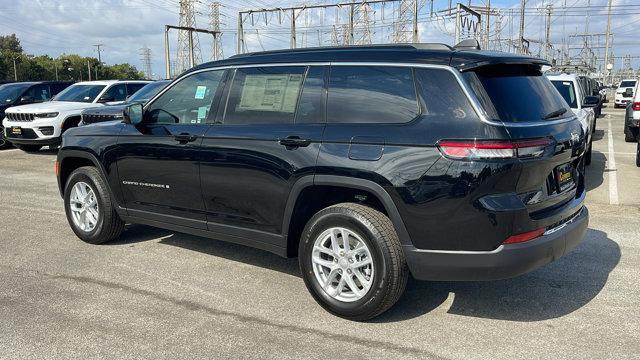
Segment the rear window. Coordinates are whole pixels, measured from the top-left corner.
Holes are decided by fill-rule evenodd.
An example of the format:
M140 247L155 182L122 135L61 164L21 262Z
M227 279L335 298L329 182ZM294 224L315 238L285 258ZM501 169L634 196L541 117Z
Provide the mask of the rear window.
M513 123L555 120L565 117L570 114L567 104L558 93L547 77L543 76L537 66L504 65L488 66L464 74L489 116L495 120Z
M577 100L575 90L572 81L552 80L551 82L571 108L577 108Z
M620 87L635 87L636 83L636 81L622 81L619 86Z

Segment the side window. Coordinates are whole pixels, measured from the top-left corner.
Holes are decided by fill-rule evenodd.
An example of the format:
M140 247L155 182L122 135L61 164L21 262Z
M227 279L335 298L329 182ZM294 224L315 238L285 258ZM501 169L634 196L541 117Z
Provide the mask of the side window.
M129 97L135 93L147 84L143 83L128 83L127 85L126 83L127 93L127 97Z
M111 86L105 93L105 95L107 95L111 96L113 100L108 100L111 101L122 101L126 100L127 95L126 92L125 84L118 84Z
M263 67L261 68L241 68L236 70L230 90L224 118L224 124L282 124L293 123L298 98L304 77L305 67Z
M413 120L419 113L414 81L411 68L403 67L359 66L332 66L330 77L327 110L327 122L332 123L404 123Z
M325 83L324 85L325 69L326 68L318 66L312 66L308 69L306 79L305 77L296 113L295 123L323 123L325 120L326 99L324 95Z
M45 84L40 84L42 85L35 85L30 88L23 96L28 96L32 98L34 102L40 102L45 101L51 98L50 89L49 91L49 86Z
M419 90L423 111L423 116L430 117L441 117L449 119L464 119L470 117L477 118L477 115L454 75L445 70L435 69L415 69L417 86Z
M199 124L206 123L209 115L212 109L212 103L217 92L225 70L216 70L196 73L188 76L174 85L147 107L145 118L145 123L152 124Z

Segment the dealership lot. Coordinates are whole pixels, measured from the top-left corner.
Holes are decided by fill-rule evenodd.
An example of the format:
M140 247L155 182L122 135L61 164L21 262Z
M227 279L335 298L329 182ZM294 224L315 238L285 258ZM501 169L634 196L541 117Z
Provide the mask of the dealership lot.
M573 253L539 270L515 279L491 282L435 283L412 281L400 302L391 310L368 324L351 322L334 317L320 308L308 294L300 277L296 259L283 259L263 251L142 226L131 226L117 243L95 247L78 241L67 223L53 173L55 152L45 151L31 155L18 150L0 151L0 318L0 358L134 357L157 358L378 358L382 356L396 358L638 358L640 354L640 245L640 169L635 166L635 144L624 143L622 129L624 109L612 109L610 102L595 133L593 161L587 172L587 203L592 217L586 239Z

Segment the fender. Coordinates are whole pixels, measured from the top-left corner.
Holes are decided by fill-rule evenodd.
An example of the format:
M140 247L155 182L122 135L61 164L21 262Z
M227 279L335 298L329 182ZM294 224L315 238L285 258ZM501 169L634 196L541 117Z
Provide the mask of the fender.
M122 215L126 214L126 209L120 205L120 197L116 197L111 185L111 183L102 162L98 160L98 156L91 150L87 151L89 149L76 150L72 148L61 148L58 153L57 158L60 168L59 170L62 174L63 168L64 160L68 158L81 158L89 161L94 165L105 181L108 191L116 206L117 211ZM57 179L59 190L62 197L64 197L64 185L60 176L58 176ZM118 176L116 172L115 176Z
M372 181L359 178L331 175L308 175L301 178L294 183L286 204L283 222L283 234L285 238L288 236L288 231L294 208L298 197L305 188L316 185L335 186L363 190L372 193L381 202L394 226L402 245L412 245L408 232L396 206L388 192L380 185Z

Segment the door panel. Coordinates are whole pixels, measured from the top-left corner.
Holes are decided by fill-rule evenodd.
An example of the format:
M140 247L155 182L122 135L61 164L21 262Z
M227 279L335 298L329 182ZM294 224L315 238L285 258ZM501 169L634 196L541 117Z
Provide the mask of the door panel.
M152 103L146 106L143 121L140 125L126 125L118 140L118 158L117 163L123 196L130 215L155 219L170 223L204 229L206 228L206 219L200 184L199 160L200 148L203 137L210 125L209 114L215 114L222 86L223 70L192 74L175 84Z
M324 128L325 90L325 69L321 67L272 67L270 68L238 69L230 87L225 117L220 119L207 131L202 144L201 179L205 206L210 230L236 231L236 227L277 235L287 230L282 228L283 215L289 193L293 185L300 177L314 173ZM282 237L262 236L263 241L283 241ZM298 75L305 76L303 84Z

